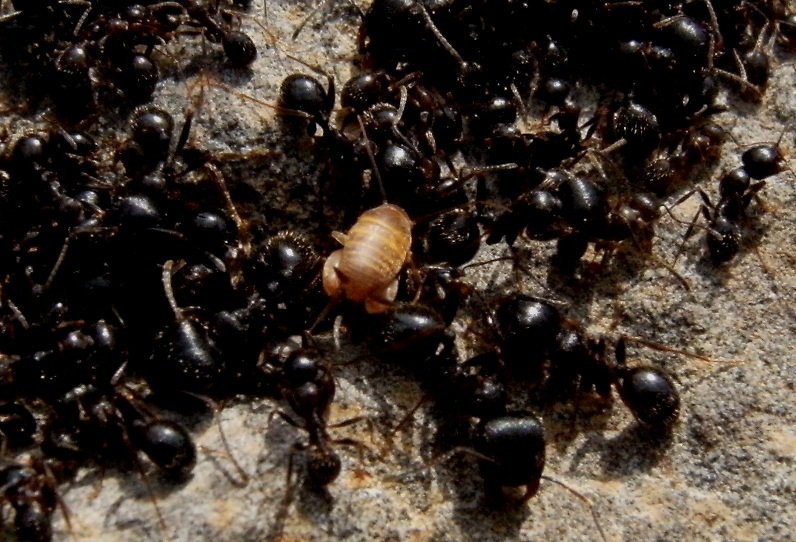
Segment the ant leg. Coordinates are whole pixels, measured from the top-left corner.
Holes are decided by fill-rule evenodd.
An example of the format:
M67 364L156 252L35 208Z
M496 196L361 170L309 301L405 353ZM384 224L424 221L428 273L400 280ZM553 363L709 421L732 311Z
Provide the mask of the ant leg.
M673 265L676 263L683 251L687 240L693 235L693 231L701 214L710 223L710 216L706 206L702 205L697 211L690 223L688 228L683 236L683 239L674 257ZM700 189L699 191L700 195L704 198L708 197Z
M270 413L267 420L266 425L270 425L273 420L273 418L278 416L280 418L285 422L293 427L306 430L306 427L292 418L284 412L280 410L277 410Z
M385 475L384 479L387 481L399 482L404 483L409 476L419 474L425 472L433 466L444 463L456 456L461 455L466 455L484 461L494 462L494 459L483 454L469 447L463 446L456 446L450 450L432 458L422 466L402 473L397 475Z
M431 395L425 394L416 403L402 418L398 424L386 435L387 439L391 440L394 435L400 430L410 421L414 418L414 416L421 406L431 401L432 399Z
M343 438L341 439L335 439L330 442L333 444L344 446L351 446L357 448L358 464L360 468L364 462L364 454L366 450L371 451L369 447L363 443L355 439L347 438ZM364 474L364 471L358 468L358 470Z
M167 532L167 526L159 506L157 500L154 490L149 482L146 472L138 456L138 450L134 447L126 428L122 427L122 438L128 450L136 472L144 485L147 493L152 503L161 528L164 534Z
M605 542L607 539L599 521L599 517L591 501L584 495L570 486L557 479L547 475L541 475L541 479L543 479L554 483L562 487L570 492L585 503L588 507L602 540Z
M294 498L294 494L297 484L293 484L291 481L294 469L294 457L297 452L303 449L299 443L294 443L288 458L288 467L286 475L286 484L284 497L280 503L274 519L273 525L266 540L281 540L290 506Z
M220 419L221 410L218 404L210 398L190 392L182 392L187 395L194 397L205 403L213 412L217 427L220 436L221 442L226 454L232 463L235 469L240 477L240 481L232 481L238 487L245 487L250 482L250 476L241 466L234 456L228 441Z
M74 538L73 524L71 520L71 512L59 492L55 489L54 494L56 501L56 505L61 512L68 529L73 538ZM57 488L58 484L58 480L49 465L45 462L43 462L43 468L46 478L53 488Z
M324 7L328 4L330 0L322 0L316 4L309 13L296 28L291 35L291 39L295 41L299 35L311 19L313 17Z

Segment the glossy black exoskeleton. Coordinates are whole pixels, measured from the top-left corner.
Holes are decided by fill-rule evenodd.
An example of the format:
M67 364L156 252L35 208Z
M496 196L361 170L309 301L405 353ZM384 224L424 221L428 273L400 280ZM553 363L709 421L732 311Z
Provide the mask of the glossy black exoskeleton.
M315 133L316 125L320 125L325 134L329 129L329 117L335 100L334 81L330 76L326 88L313 76L302 74L292 74L285 78L281 84L278 104L284 111L283 120L298 122L302 120L307 133L311 135ZM306 115L306 118L296 116L295 111Z
M85 112L94 102L90 71L95 61L92 57L89 44L77 43L66 49L60 56L55 64L56 83L59 91L54 99L62 109L76 108L79 112Z
M5 402L0 404L0 449L13 449L30 444L33 440L38 427L37 422L31 410L21 403L17 402Z
M615 347L616 369L615 383L620 397L639 422L656 429L667 430L679 419L680 405L680 398L679 393L671 377L661 370L650 366L626 367L626 347L624 339L620 339Z
M301 348L291 352L282 367L279 387L282 395L297 415L301 417L301 423L293 421L283 414L284 419L293 425L303 428L308 433L308 444L296 444L293 449L307 449L306 470L307 482L314 487L322 488L330 484L339 476L342 464L339 456L333 449L334 444L351 445L359 445L358 442L348 439L332 440L328 433L327 426L328 411L335 394L335 384L331 369L318 350L311 348Z
M181 4L191 18L204 28L204 33L210 41L217 43L221 42L227 59L232 66L241 68L249 67L256 59L257 53L256 45L250 36L239 30L232 29L217 19L215 12L209 9L204 3L193 0L179 0Z
M654 224L661 217L660 204L659 200L650 194L640 192L635 194L626 200L621 200L612 208L607 217L604 231L596 233L595 238L604 241L604 244L619 243L629 240L633 241L638 248L645 252L650 252Z
M719 182L719 201L714 205L703 191L698 191L704 203L700 212L708 223L706 239L711 260L718 264L730 261L740 249L747 209L757 194L766 184L766 179L783 171L786 166L778 145L760 144L747 149L741 156L742 167L729 171L722 176ZM686 238L693 228L693 224L686 234Z
M144 54L133 54L122 63L117 66L117 83L127 98L137 103L143 103L149 101L153 95L157 85L160 80L160 69L154 61Z
M604 225L608 212L608 206L603 189L593 181L583 178L567 176L556 188L556 194L561 203L561 216L572 229L580 233L589 234L594 231L599 231Z
M132 136L131 141L139 147L145 160L151 164L155 164L163 162L168 157L174 125L173 117L163 109L150 106L145 106L135 110L130 122L132 130Z
M78 459L82 461L91 458L110 463L121 461L138 462L136 451L143 452L165 477L175 480L183 480L190 476L196 461L196 447L186 428L175 422L163 418L160 414L153 411L126 384L111 384L106 382L99 385L80 385L64 394L53 405L53 421L47 432L47 438L43 446L49 454L67 459Z
M166 476L173 479L180 480L187 478L192 471L196 463L196 447L190 435L182 425L168 420L154 418L156 419L137 419L133 420L128 430L133 445L147 456L159 469Z
M562 218L562 202L553 192L539 188L523 194L512 202L511 210L502 214L492 227L486 243L492 244L504 237L508 245L512 246L522 232L530 239L547 240L560 236L564 227L564 222Z
M283 231L266 238L264 242L258 246L245 266L244 273L248 284L267 301L273 324L273 331L279 330L286 336L299 333L308 327L317 316L318 308L323 302L320 286L320 268L321 260L313 244L308 236L294 231Z
M371 346L378 355L405 366L415 366L423 368L424 363L433 358L442 343L447 340L447 326L442 317L437 311L423 305L403 303L396 303L373 320L373 327L369 334Z
M254 63L257 57L257 50L256 45L250 36L240 31L232 30L225 32L222 36L222 45L226 56L231 65L238 67L247 67Z
M477 428L474 440L474 450L486 457L479 461L481 474L486 484L496 489L503 487L525 487L524 501L533 497L538 491L546 460L544 428L540 419L532 415L506 415L482 421Z
M625 141L627 157L637 161L647 155L658 146L661 138L659 122L655 114L641 104L631 103L620 108L613 114L613 134L616 139Z
M502 302L495 311L494 317L497 328L502 340L501 353L509 368L521 375L535 374L541 370L541 365L548 353L554 346L561 324L561 315L554 306L547 302L522 295L515 295Z
M481 234L478 224L477 216L471 211L464 209L453 209L430 221L422 230L420 235L414 234L422 239L423 247L422 253L429 263L439 263L444 262L455 267L461 266L472 260L479 250Z
M14 533L20 542L50 542L52 538L52 516L58 503L56 480L51 473L57 465L50 460L36 459L29 466L6 459L0 459L0 504L7 503L14 509L14 520L13 525Z
M477 355L458 363L454 356L456 351L446 349L439 354L436 363L441 370L427 385L438 404L449 407L448 413L484 420L505 414L509 403L509 394L503 367L498 354L493 352Z
M174 315L173 321L160 331L154 339L152 352L142 368L147 381L153 388L199 392L207 392L218 386L226 368L226 363L208 328L207 323L181 309L177 304L171 286L173 262L169 261L163 265L163 286Z
M300 233L284 231L276 234L268 238L257 252L257 259L253 278L258 282L257 287L271 296L283 301L300 293L308 286L318 271L319 257L308 237Z
M664 371L652 366L642 366L628 367L626 363L626 342L623 337L618 340L615 347L615 364L605 358L606 340L585 337L581 331L572 327L565 327L558 333L557 344L550 354L550 366L546 385L548 394L561 396L592 391L602 398L609 398L613 385L627 407L637 420L654 431L666 432L675 424L679 416L679 394L671 377Z
M785 160L778 146L779 145L763 144L750 147L742 153L741 159L744 169L752 179L758 180L762 180L782 172L785 168Z
M359 113L365 112L369 108L378 103L383 102L388 90L389 80L385 72L381 71L375 72L366 72L353 77L346 82L341 91L340 102L343 107L348 107Z

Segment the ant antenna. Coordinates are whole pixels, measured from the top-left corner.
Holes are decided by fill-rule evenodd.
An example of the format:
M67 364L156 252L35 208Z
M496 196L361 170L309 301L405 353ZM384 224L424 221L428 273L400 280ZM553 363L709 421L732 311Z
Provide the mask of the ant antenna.
M369 143L370 141L367 135L366 129L361 117L357 114L357 120L366 142L364 146L372 166L379 188L380 194L384 203L388 202L387 196L381 176L376 163L374 154Z
M173 260L168 260L163 264L162 277L162 282L165 294L169 304L174 313L176 318L180 319L184 317L183 309L177 304L172 285L172 277L184 264L183 260L175 266Z
M183 391L185 394L200 400L206 404L214 412L216 425L219 433L221 442L223 447L239 476L241 480L236 480L230 477L228 477L232 484L240 488L246 487L250 480L250 476L238 462L233 454L220 419L221 410L218 404L208 397L188 391Z
M296 40L298 36L311 19L313 17L324 7L328 4L330 0L321 0L302 21L292 34L291 39ZM361 8L352 0L347 0L355 9L359 13L360 18L364 18L365 15Z
M465 61L451 44L442 34L433 21L426 8L418 1L415 5L419 8L419 12L426 23L429 29L443 47L460 65L464 65Z
M681 355L710 363L715 363L730 366L740 366L746 364L746 361L732 360L722 360L708 357L682 350L674 348L638 337L632 336L624 336L621 338L628 342L631 342L645 346L654 350Z

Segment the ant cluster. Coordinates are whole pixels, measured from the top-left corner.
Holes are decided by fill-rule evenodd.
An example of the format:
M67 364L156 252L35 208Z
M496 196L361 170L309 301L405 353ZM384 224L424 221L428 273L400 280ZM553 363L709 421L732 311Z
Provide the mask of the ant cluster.
M761 101L768 83L774 47L787 51L796 43L796 14L783 2L685 0L681 2L491 2L375 0L362 16L356 74L343 84L338 100L334 78L315 66L284 78L274 106L285 134L310 143L320 168L318 224L280 232L237 211L258 202L238 197L220 156L189 143L195 111L188 111L179 130L172 114L151 104L171 42L191 33L221 44L229 66L246 69L257 59L256 43L239 28L246 2L15 1L0 17L0 55L36 98L50 100L64 123L19 136L3 135L0 162L0 500L6 527L21 541L51 541L50 519L61 503L57 488L85 465L120 466L143 474L153 469L176 483L190 478L198 455L184 405L197 403L212 412L231 398L281 397L294 413L279 416L306 432L304 472L309 485L320 489L334 482L343 468L335 444L365 448L358 440L331 438L329 415L336 391L335 368L317 338L330 329L413 374L441 413L439 423L456 425L449 448L475 455L488 492L504 498L503 488L524 488L520 501L534 497L544 476L547 443L542 417L551 404L610 400L614 391L644 430L655 436L670 434L678 420L682 400L673 376L655 365L627 362L627 344L633 341L669 352L683 353L642 339L595 337L546 295L498 294L467 279L483 246L505 244L515 269L526 271L519 246L555 244L549 267L574 282L586 271L588 255L630 252L677 272L651 254L656 224L695 192L704 202L684 236L704 230L710 261L726 265L741 249L747 212L770 178L788 169L778 144L759 144L742 152L741 166L721 175L716 204L696 183L715 165L726 136L715 120L723 85L743 99ZM122 139L91 132L92 114L110 95L134 106ZM518 386L533 393L520 408L513 392Z
M240 68L247 68L256 60L257 48L252 38L239 29L240 12L232 2L214 2L212 6L196 0L153 2L30 1L16 0L11 3L11 10L0 15L0 53L9 65L9 71L25 84L25 93L29 102L49 98L63 116L79 119L96 112L98 107L119 98L128 103L143 103L151 100L168 60L160 48L186 35L199 34L212 43L221 44L228 64Z

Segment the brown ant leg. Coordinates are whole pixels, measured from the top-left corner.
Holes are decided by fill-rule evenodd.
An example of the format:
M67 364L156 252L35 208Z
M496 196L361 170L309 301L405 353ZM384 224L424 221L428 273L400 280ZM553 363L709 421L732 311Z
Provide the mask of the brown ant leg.
M683 350L674 348L638 337L625 335L621 337L624 341L636 343L661 352L671 353L693 358L704 362L713 363L731 366L740 366L745 364L745 361L735 360L722 360L704 356Z
M607 539L600 523L598 514L594 507L593 503L584 495L567 484L553 477L543 474L540 478L552 482L562 487L567 490L586 504L591 514L595 524L600 534L601 539L605 542Z
M400 421L385 437L390 440L410 421L414 418L414 416L420 408L422 406L432 400L432 396L428 394L424 394L408 412L404 415Z
M239 463L233 454L220 420L220 411L215 412L216 423L220 437L225 453L232 462L241 480L236 480L229 478L232 483L237 487L246 487L250 481L250 477L248 474Z

